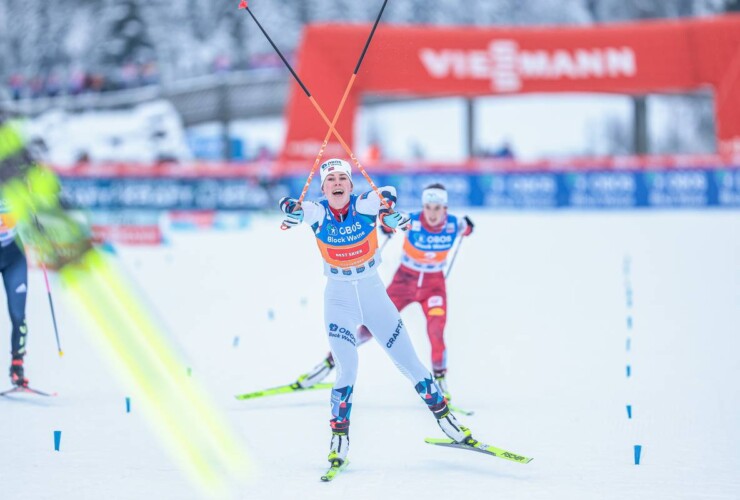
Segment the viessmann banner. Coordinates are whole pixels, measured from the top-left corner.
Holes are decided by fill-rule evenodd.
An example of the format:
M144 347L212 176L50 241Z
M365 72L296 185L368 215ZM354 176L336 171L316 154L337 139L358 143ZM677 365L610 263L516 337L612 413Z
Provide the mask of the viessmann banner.
M718 141L722 153L740 152L740 42L740 15L693 20L547 29L493 29L380 26L336 127L346 141L351 141L357 106L362 93L406 95L417 97L503 95L537 92L597 92L642 94L652 92L690 91L710 87L714 88ZM315 25L306 29L298 55L298 73L328 116L333 116L366 38L369 27L354 25ZM328 128L298 86L293 84L286 114L288 127L283 159L314 159ZM336 141L328 145L326 156L347 156Z

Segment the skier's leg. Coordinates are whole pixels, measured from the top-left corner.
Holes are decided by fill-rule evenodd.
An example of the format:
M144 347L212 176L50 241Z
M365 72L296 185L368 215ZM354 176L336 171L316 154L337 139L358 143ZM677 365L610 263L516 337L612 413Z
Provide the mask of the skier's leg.
M416 279L400 266L387 290L387 294L399 312L416 300L415 298L417 290Z
M16 385L29 385L24 373L24 357L26 352L27 327L25 314L26 308L27 286L27 262L25 256L17 244L13 242L3 249L5 265L2 271L4 286L6 294L9 314L12 326L11 341L11 351L12 359L10 371L11 381Z
M7 299L8 309L12 325L12 355L21 357L25 355L26 351L26 338L27 334L26 321L27 274L27 264L26 259L21 250L14 243L12 244L13 250L5 249L13 254L13 260L4 271L4 283Z
M462 442L472 437L470 430L460 424L449 410L446 399L427 368L420 361L398 312L383 289L381 279L366 278L360 282L362 286L362 322L370 331L399 369L413 384L417 392L432 412L442 430L453 440Z
M431 347L432 369L436 375L443 375L446 371L446 347L444 339L444 332L446 324L447 314L447 303L446 294L444 289L436 288L428 292L421 303L423 311L427 320L427 333L430 341Z
M353 282L343 282L328 280L325 292L324 314L326 331L328 335L332 358L337 370L337 375L331 395L332 417L330 421L332 436L328 460L333 463L337 460L341 462L346 459L349 445L349 429L353 390L357 374L358 361L357 348L357 333L361 323L359 309Z
M447 352L444 337L447 315L447 304L446 289L443 274L437 273L438 275L430 275L427 280L428 287L421 291L420 302L427 321L427 332L431 346L432 369L435 380L447 399L451 400L446 380L447 364Z

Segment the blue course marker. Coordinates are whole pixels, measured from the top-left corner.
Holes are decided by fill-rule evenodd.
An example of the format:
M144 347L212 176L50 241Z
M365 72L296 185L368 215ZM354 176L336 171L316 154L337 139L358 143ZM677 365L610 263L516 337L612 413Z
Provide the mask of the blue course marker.
M125 400L126 408L126 412L129 413L130 413L131 408L130 397L126 397Z
M274 318L274 311L271 309L269 309L268 312L268 318L269 320L273 320Z
M631 316L627 316L627 327L628 329L632 329L633 323L632 317Z
M631 349L631 339L629 336L626 340L626 351L630 351Z
M640 464L641 452L641 445L634 445L634 461L635 465L639 465Z
M627 365L626 368L626 376L629 377L631 376L631 369L630 365Z
M59 451L60 447L61 435L61 431L59 430L55 430L54 433L54 447L55 451Z
M630 405L626 405L626 406L627 411L628 419L632 419L632 406Z
M238 347L239 343L239 336L235 336L233 342L233 347Z

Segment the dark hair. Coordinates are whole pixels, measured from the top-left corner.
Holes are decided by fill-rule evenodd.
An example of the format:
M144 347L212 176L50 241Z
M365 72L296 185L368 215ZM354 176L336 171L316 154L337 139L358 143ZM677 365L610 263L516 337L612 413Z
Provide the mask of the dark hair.
M439 189L447 191L443 184L439 183L434 183L425 187L424 189Z

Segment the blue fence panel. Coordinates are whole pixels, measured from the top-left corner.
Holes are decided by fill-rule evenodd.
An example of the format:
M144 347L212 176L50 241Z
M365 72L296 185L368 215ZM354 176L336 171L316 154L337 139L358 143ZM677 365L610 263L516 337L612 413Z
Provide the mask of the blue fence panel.
M740 168L682 169L663 170L623 170L539 171L488 173L372 173L375 186L393 185L398 191L398 207L403 210L418 209L423 188L438 181L447 187L451 207L482 207L505 210L548 210L565 209L588 210L621 210L639 208L675 209L713 207L740 208ZM266 181L252 178L210 177L184 178L162 177L130 177L106 178L62 177L63 195L70 205L92 209L234 210L273 209L280 197L286 195L298 197L305 183L305 176L290 176ZM364 177L354 173L354 192L360 193L371 189ZM309 189L307 199L321 198L320 181L317 175Z

